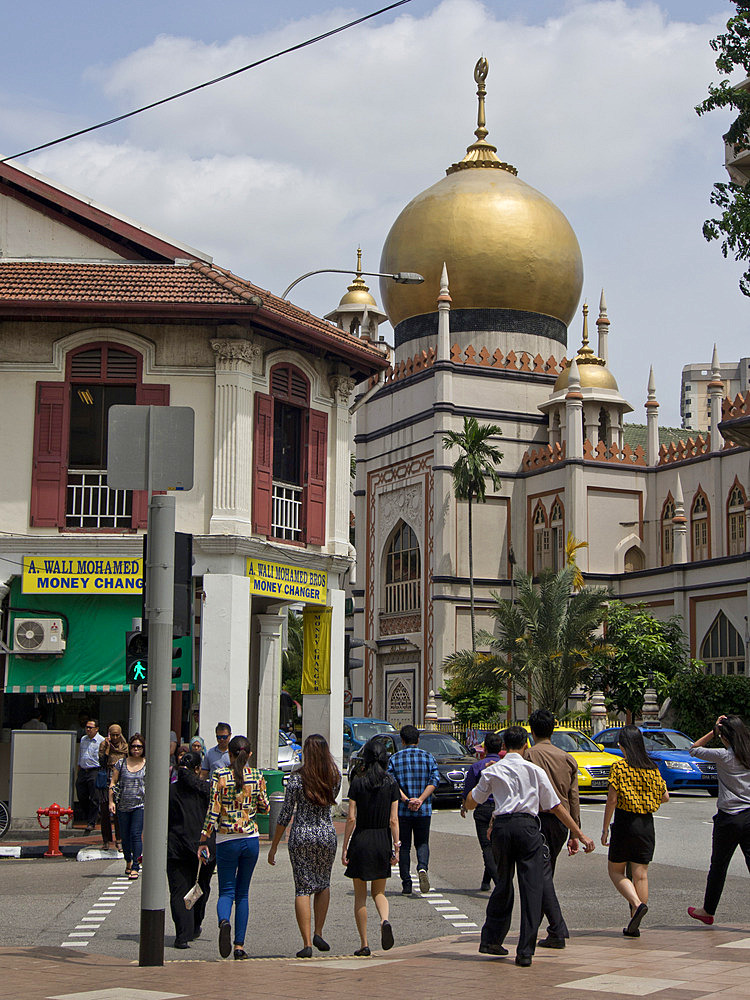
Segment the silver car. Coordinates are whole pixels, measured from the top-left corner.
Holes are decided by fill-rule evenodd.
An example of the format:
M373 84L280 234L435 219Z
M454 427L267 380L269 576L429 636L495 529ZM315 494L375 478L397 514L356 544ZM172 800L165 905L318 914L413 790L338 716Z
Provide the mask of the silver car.
M278 768L285 774L283 779L285 783L290 773L301 761L301 751L299 747L293 740L293 739L281 731L279 733Z

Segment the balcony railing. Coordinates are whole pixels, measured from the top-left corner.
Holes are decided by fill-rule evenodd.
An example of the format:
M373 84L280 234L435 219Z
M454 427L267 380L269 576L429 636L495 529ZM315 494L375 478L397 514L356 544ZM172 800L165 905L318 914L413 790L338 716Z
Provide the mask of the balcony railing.
M385 603L384 614L401 614L420 610L420 579L416 579L394 583L385 584Z
M107 470L83 470L69 469L68 473L66 507L66 526L78 528L130 528L132 524L132 491L110 489L107 484Z
M300 541L302 537L302 487L279 482L273 482L272 493L272 536L283 540Z

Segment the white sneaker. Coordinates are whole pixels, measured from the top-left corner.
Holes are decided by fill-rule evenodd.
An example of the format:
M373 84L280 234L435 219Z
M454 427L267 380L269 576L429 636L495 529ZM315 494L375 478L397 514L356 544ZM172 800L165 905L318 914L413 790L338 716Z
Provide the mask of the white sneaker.
M418 875L420 891L423 894L427 894L430 890L430 883L427 871L424 869L419 869L417 873Z

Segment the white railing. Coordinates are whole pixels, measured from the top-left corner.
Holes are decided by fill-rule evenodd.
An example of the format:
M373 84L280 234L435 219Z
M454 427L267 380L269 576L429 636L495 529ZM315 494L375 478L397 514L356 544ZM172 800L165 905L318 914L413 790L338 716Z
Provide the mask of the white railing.
M301 540L302 530L302 487L295 486L285 483L273 482L272 503L272 537L296 541Z
M132 524L132 491L120 489L116 490L108 488L106 470L81 470L69 469L67 481L66 527L95 528L130 528Z
M420 596L419 589L421 582L417 579L394 583L385 584L385 603L384 614L394 614L418 611L420 607Z

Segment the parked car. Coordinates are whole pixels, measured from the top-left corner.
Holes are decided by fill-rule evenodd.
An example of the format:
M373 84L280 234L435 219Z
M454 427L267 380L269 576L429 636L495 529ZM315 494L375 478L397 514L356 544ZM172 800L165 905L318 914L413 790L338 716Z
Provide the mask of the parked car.
M440 780L433 797L434 802L460 802L466 771L477 760L464 746L448 734L432 731L420 731L419 748L431 753L437 761ZM403 747L398 733L388 733L377 734L383 741L388 757ZM349 780L362 770L361 751L357 751L351 755L349 767Z
M644 725L638 727L643 734L646 749L651 757L657 764L669 791L702 788L715 798L718 794L718 781L715 764L693 757L689 751L694 741L688 736L680 731ZM618 746L619 728L615 727L601 731L593 738L607 753L622 756Z
M343 766L347 768L350 756L353 752L360 749L371 737L380 733L397 733L395 727L385 720L368 717L345 717L343 727Z
M608 754L599 747L588 736L576 729L565 727L555 727L551 739L553 745L571 754L578 764L578 775L579 793L584 794L606 794L608 787L608 779L612 764ZM533 745L534 739L529 726L523 725L528 733L529 744ZM505 731L499 730L501 734Z
M279 730L278 768L284 773L284 782L286 782L288 776L294 768L301 760L301 747L293 738L290 734L286 733L282 730Z

